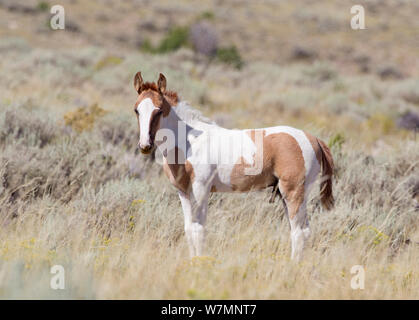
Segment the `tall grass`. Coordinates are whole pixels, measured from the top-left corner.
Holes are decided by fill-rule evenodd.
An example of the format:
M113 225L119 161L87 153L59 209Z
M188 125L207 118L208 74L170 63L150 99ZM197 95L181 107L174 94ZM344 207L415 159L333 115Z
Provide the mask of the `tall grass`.
M182 212L175 190L169 185L159 166L134 153L136 124L112 113L97 119L91 130L78 132L65 127L65 123L48 117L40 110L32 110L30 116L23 110L8 110L1 110L2 128L0 167L1 190L0 197L0 298L7 298L220 298L344 298L418 298L419 287L417 214L409 188L409 178L418 176L417 156L419 144L408 140L401 147L384 149L374 157L351 148L341 139L332 146L337 166L335 188L336 208L329 212L323 212L319 205L318 190L314 191L308 208L313 234L306 249L303 261L297 264L289 260L290 252L289 228L280 203L268 204L269 192L230 195L214 194L210 199L207 245L207 256L189 260L184 236ZM51 290L49 283L51 278L50 267L57 264L65 267L66 290ZM350 285L351 277L350 270L353 265L363 265L366 271L365 290L353 290Z
M344 69L351 57L345 54L345 63L325 58L337 48L329 45L340 32L326 33L327 41L321 42L324 31L316 38L322 49L313 63L285 62L289 46L313 37L313 33L295 32L303 20L328 22L321 7L310 7L289 19L295 5L286 4L279 12L294 23L277 28L279 19L271 14L265 16L272 24L255 24L255 32L241 32L249 20L239 18L241 10L232 10L220 25L224 10L213 11L226 49L238 34L247 41L237 41L237 49L223 53L233 67L215 61L209 65L185 46L162 55L146 54L121 47L111 48L86 46L72 50L59 47L66 38L73 48L73 36L68 33L46 33L46 38L59 35L60 45L42 48L21 39L3 37L1 42L0 113L0 298L221 298L308 298L325 299L378 298L419 298L419 235L417 193L412 190L419 182L419 143L414 133L396 127L398 115L417 111L418 99L418 77L384 80L373 73L355 73ZM331 212L323 212L318 202L318 188L314 189L308 207L312 233L301 263L290 262L289 226L280 203L268 204L269 192L238 194L213 194L210 198L206 257L188 259L181 207L176 193L158 165L135 152L138 135L133 108L136 96L132 86L132 77L140 68L146 81L156 80L160 71L168 78L168 87L212 118L216 118L229 128L262 127L273 125L292 125L309 131L329 142L337 165L334 186L336 206ZM51 290L50 285L50 267L57 264L65 267L65 290ZM352 265L365 266L365 290L353 290L350 285ZM406 64L414 72L415 51L406 49L407 37L400 37L403 46L393 45L391 50L397 59L412 55ZM283 40L283 46L257 34L258 27L274 38ZM254 6L264 12L273 10L255 2ZM103 43L113 41L106 28ZM228 25L234 17L235 30ZM89 31L84 23L80 32ZM363 49L369 41L361 41ZM343 22L347 15L338 17Z

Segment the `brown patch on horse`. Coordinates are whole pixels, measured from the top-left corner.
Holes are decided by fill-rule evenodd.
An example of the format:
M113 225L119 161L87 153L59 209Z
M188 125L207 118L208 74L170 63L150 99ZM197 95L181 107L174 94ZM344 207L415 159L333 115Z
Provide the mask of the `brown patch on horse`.
M304 187L305 177L305 165L302 151L297 141L290 134L281 132L267 136L265 144L268 148L268 152L272 154L274 165L274 171L280 181L280 191L282 192L287 204L290 219L294 218L304 200L304 195L305 191Z
M177 93L174 91L164 90L164 92L161 92L158 87L156 83L152 82L146 82L141 85L140 91L140 95L144 93L145 92L152 92L156 94L158 96L163 96L170 106L175 106L179 102L179 98ZM159 107L156 105L155 103L156 107Z
M185 193L189 192L193 181L195 176L193 168L191 164L187 159L185 162L185 157L183 151L176 147L167 153L164 160L163 169L166 175L174 186ZM173 159L175 163L168 163L166 159Z
M246 171L250 169L252 165L247 163L243 157L240 158L233 168L230 177L230 181L233 191L237 191L242 192L252 190L258 190L263 189L271 185L276 179L273 174L271 158L266 152L263 142L263 157L262 170L259 174L253 175L246 175ZM255 144L256 130L251 130L246 132ZM257 157L260 153L260 146L257 146L257 152L255 153L253 161L256 163ZM263 135L263 140L264 142L265 136L265 132L264 130L257 133Z
M142 83L140 87L140 91L142 92L148 90L152 90L158 92L158 87L156 83L154 82L145 82L147 83Z
M245 163L242 157L234 167L231 176L231 183L234 191L247 191L251 189L262 189L270 186L274 186L279 179L282 194L289 205L290 218L294 217L304 199L304 192L305 170L304 160L301 148L295 138L288 134L283 132L266 135L263 129L263 146L256 145L257 153L260 152L260 148L263 147L263 162L261 174L255 175L245 175L244 169L251 166ZM256 130L250 130L246 132L255 144L259 143L256 139Z
M137 120L138 128L140 126L139 123L139 115L136 110L136 109L135 107L135 112Z
M159 127L161 116L161 115L165 113L161 113L160 114L159 110L154 110L151 115L150 120L149 128L150 132L149 131L150 139L154 144L154 140L157 132L160 126Z
M165 94L164 94L167 100L170 104L173 107L177 105L179 101L179 98L177 93L173 91L166 91Z

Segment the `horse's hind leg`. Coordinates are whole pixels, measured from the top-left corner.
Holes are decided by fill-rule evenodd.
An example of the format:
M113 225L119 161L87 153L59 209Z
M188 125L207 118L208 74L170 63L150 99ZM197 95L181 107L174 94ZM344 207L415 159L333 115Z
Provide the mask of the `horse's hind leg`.
M301 260L306 240L310 234L310 233L306 211L306 205L305 201L299 202L301 203L295 202L291 205L290 212L293 214L289 214L289 218L291 229L291 237L292 249L291 258L297 260L297 261Z
M302 257L302 253L304 248L305 240L309 237L310 233L306 210L306 204L304 184L299 184L298 186L294 186L284 183L280 183L280 189L283 196L286 206L291 229L291 242L292 248L291 259L299 261Z

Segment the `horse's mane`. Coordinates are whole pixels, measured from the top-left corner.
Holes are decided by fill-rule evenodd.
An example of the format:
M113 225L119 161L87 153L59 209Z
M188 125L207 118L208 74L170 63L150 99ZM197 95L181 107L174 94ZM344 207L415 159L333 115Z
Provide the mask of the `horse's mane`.
M171 109L176 113L178 117L184 121L189 125L193 126L197 125L202 124L217 126L217 124L213 121L206 117L198 110L191 107L188 102L184 101L180 101L174 108Z

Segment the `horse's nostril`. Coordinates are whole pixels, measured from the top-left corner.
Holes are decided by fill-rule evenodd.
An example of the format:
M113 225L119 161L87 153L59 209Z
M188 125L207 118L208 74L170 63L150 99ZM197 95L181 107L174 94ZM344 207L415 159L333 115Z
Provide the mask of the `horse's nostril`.
M152 143L148 145L144 146L139 143L138 142L137 148L142 152L140 153L147 154L151 153L152 149L154 148L154 144Z
M150 154L152 150L152 147L147 147L145 148L140 148L141 153L146 154Z

